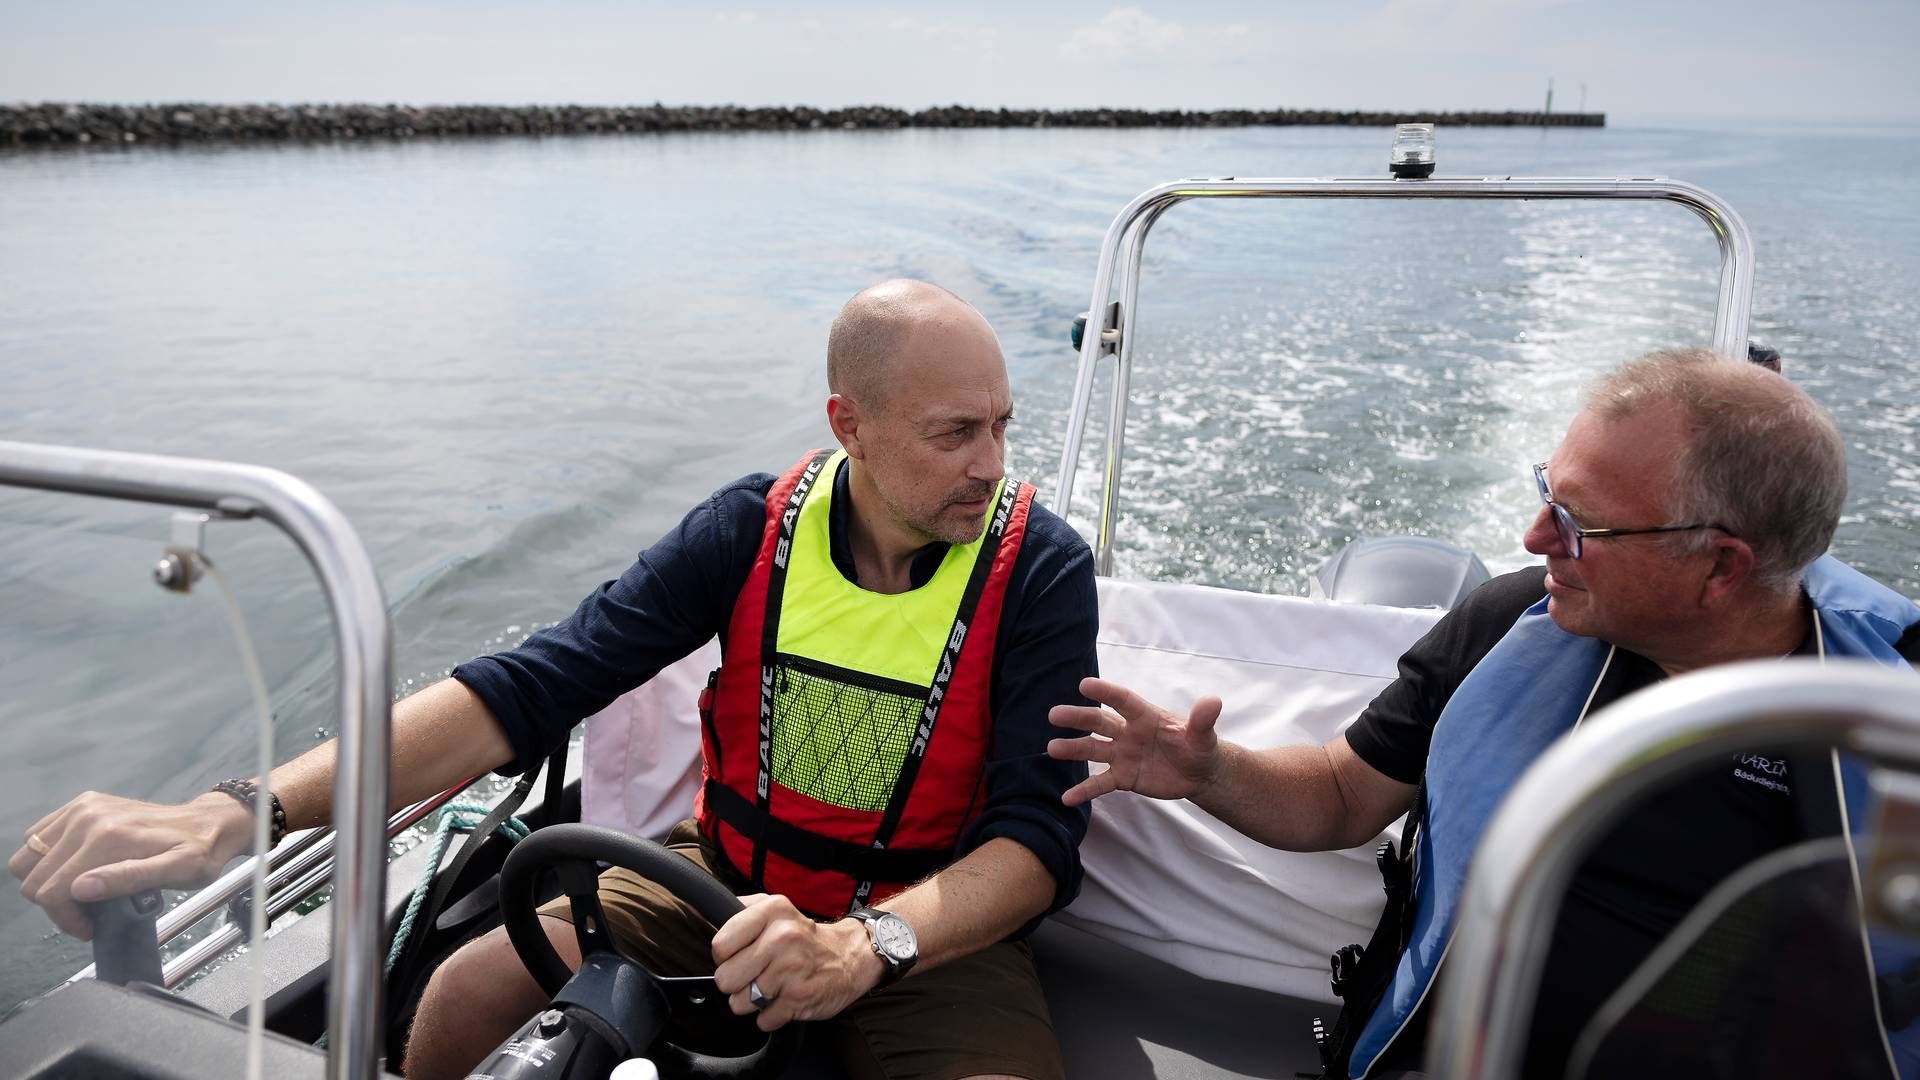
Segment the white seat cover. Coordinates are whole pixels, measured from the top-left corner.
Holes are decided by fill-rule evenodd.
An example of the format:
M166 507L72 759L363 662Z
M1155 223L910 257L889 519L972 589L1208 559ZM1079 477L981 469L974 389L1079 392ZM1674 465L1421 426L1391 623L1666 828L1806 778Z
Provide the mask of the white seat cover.
M1272 850L1240 835L1188 802L1161 802L1121 791L1101 798L1081 853L1087 881L1065 917L1075 925L1205 977L1330 1002L1328 955L1341 945L1368 940L1384 900L1372 851L1377 841L1342 852L1295 853ZM1344 604L1187 585L1100 579L1102 673L1170 709L1183 711L1205 693L1223 697L1220 736L1250 747L1323 743L1346 726L1395 675L1397 658L1439 618L1441 611Z
M1082 854L1087 881L1064 918L1082 928L1209 978L1310 998L1329 1000L1327 955L1342 944L1367 940L1382 899L1371 844L1344 852L1303 854L1274 851L1240 836L1195 807L1118 793L1100 799ZM1102 624L1098 647L1102 672L1170 708L1184 709L1200 694L1217 693L1227 702L1219 727L1222 736L1251 747L1322 743L1346 725L1394 676L1397 657L1439 617L1439 611L1340 604L1211 588L1099 579ZM698 696L720 656L716 640L587 721L582 776L583 820L658 837L689 815L700 778Z

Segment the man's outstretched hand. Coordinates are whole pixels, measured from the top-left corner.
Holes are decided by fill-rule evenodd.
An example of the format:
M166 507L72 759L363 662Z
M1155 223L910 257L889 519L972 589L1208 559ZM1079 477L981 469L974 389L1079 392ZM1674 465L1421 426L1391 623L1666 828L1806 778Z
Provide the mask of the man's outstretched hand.
M1083 679L1079 689L1088 698L1109 708L1063 705L1052 707L1048 719L1056 726L1088 732L1092 737L1051 740L1047 753L1056 759L1101 762L1109 767L1066 791L1062 801L1071 807L1116 790L1128 790L1159 799L1184 799L1202 795L1216 780L1220 767L1220 749L1214 727L1223 706L1219 697L1208 695L1197 700L1185 717L1157 706L1125 687L1098 677Z
M42 907L61 930L85 941L92 937L92 923L79 904L127 895L149 888L196 888L214 879L228 860L243 851L250 837L250 815L244 804L220 792L210 792L182 805L161 805L87 791L33 825L7 863L9 873L22 881L21 896ZM25 840L33 838L46 849L43 855Z

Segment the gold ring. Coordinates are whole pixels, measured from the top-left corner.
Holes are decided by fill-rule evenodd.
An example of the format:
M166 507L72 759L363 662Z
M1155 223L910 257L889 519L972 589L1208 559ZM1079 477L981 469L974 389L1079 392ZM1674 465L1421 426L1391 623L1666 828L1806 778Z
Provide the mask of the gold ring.
M25 842L25 846L37 855L44 856L50 852L49 846L35 833L28 833Z

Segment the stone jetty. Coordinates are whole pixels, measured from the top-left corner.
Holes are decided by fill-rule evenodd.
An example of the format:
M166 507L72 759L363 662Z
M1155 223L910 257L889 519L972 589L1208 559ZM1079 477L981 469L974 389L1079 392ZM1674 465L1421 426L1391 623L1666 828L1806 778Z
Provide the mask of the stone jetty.
M855 130L918 128L1085 128L1314 126L1384 126L1409 122L1432 122L1444 126L1603 127L1603 113L1459 112L1378 112L1296 109L1206 111L1109 109L982 109L956 105L910 111L878 105L843 108L710 106L414 106L358 104L263 105L161 104L125 105L44 103L0 105L0 144L259 142L642 133Z

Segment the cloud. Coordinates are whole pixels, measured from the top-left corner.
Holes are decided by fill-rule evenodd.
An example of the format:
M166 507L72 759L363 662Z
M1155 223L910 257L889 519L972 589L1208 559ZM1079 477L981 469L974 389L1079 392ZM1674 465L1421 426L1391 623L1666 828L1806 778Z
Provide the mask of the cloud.
M1085 62L1121 60L1144 54L1162 54L1179 45L1187 36L1183 24L1154 17L1139 7L1126 7L1110 11L1096 23L1076 28L1058 50L1059 57L1071 62Z
M1520 24L1549 25L1540 21L1554 9L1568 5L1573 0L1391 0L1356 22L1356 38L1372 42L1376 48L1386 44L1419 50L1460 49L1464 51L1511 51L1509 41L1519 30Z
M999 46L1000 37L998 29L990 24L947 19L930 20L914 15L901 15L888 20L886 27L893 35L922 42L938 44L952 50L970 52L977 55L993 53Z

